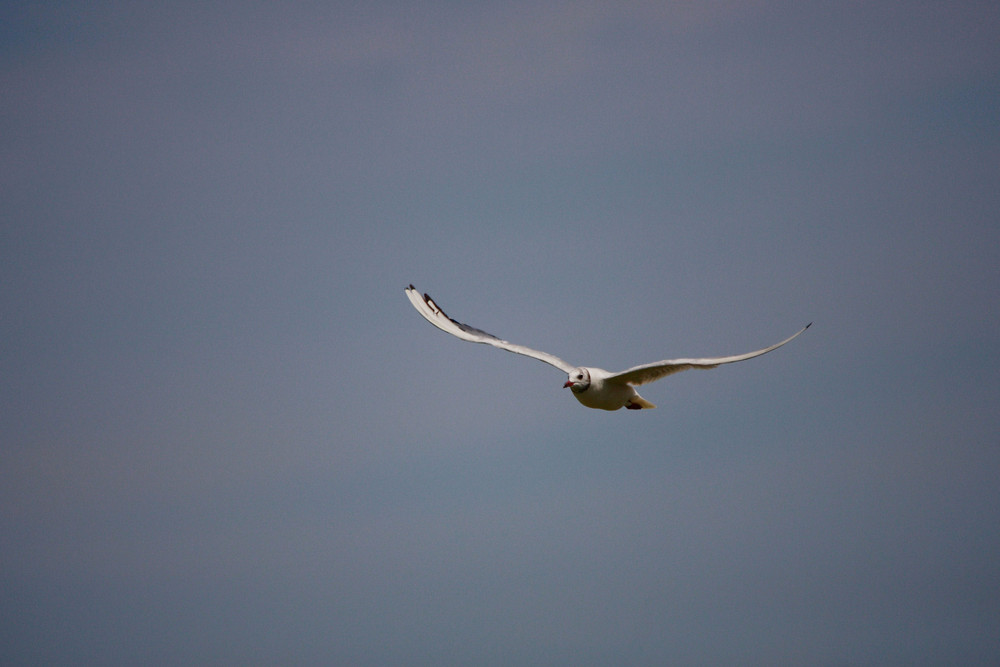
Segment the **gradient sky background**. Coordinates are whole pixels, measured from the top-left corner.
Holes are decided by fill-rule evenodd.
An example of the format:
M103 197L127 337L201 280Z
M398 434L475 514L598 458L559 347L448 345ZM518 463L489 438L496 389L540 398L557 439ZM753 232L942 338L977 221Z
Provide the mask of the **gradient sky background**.
M1000 662L1000 10L996 2L369 2L5 3L0 11L0 399L0 662L7 664L911 664ZM672 377L642 390L658 410L606 413L581 408L551 366L445 336L418 317L401 290L412 281L460 320L575 362L616 370L661 358L741 353L774 343L814 320L804 336L761 360Z

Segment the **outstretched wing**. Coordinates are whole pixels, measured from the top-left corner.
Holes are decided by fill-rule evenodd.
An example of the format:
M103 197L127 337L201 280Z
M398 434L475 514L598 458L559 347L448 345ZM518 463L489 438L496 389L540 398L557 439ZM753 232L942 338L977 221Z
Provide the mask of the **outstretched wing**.
M725 357L696 359L685 359L665 360L634 367L608 377L605 381L635 385L640 385L654 381L678 372L690 369L711 369L723 364L733 363L749 359L765 354L782 346L794 339L811 326L811 323L793 335L786 339L769 347L756 351L744 354Z
M549 364L567 373L575 367L553 355L509 342L478 329L459 322L447 316L427 294L421 295L412 284L404 290L408 298L419 313L432 324L442 330L466 341L486 344L515 353L531 357Z

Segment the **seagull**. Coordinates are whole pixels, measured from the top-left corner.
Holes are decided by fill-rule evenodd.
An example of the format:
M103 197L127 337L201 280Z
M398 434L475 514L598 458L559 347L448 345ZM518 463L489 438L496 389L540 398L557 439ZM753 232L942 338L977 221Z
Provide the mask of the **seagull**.
M485 344L542 361L567 373L568 378L563 386L570 389L577 400L585 407L613 411L624 407L631 410L650 409L657 407L639 395L633 387L655 381L672 374L689 369L711 369L721 365L747 360L770 352L793 340L811 326L811 322L789 338L763 349L739 355L712 358L664 360L637 366L615 373L594 367L574 366L554 355L509 342L486 332L450 318L427 294L421 295L411 283L404 291L412 304L425 319L438 328L465 341Z

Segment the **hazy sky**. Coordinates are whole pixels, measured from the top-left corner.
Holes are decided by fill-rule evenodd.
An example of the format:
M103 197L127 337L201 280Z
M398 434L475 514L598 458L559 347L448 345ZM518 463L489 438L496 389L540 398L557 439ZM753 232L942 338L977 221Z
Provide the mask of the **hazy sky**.
M2 664L337 664L366 665L1000 664L1000 5L994 2L790 2L561 2L7 3L0 10L0 656ZM776 342L813 320L810 331L770 356L708 372L686 372L642 389L656 411L600 413L579 406L551 366L445 336L418 317L401 290L412 281L460 320L575 362L617 370L662 358L738 354Z

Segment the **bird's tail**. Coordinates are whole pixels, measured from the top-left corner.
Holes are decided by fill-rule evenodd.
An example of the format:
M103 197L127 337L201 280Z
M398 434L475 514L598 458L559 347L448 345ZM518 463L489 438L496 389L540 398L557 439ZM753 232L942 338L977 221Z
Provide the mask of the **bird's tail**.
M637 394L629 400L629 401L626 407L629 409L652 409L657 406Z

